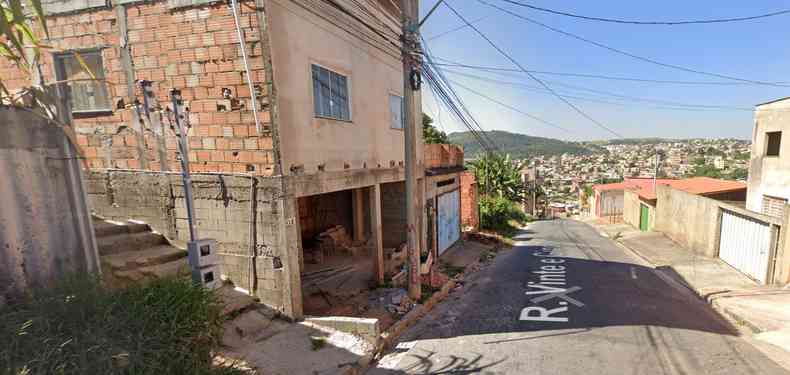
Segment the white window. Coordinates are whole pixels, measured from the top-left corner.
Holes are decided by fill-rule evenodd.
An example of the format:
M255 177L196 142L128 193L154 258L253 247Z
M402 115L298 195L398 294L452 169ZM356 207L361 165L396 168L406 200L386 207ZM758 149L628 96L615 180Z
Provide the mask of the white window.
M313 64L312 69L314 108L315 116L329 118L346 121L350 121L349 100L347 82L347 77L324 68Z
M389 97L390 119L390 127L394 129L404 129L404 117L403 98L399 96L390 94Z

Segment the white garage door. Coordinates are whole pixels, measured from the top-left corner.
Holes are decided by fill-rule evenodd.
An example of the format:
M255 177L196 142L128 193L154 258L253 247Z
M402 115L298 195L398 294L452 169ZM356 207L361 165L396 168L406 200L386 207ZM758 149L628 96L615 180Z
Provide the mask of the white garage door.
M459 189L451 192L438 196L438 213L437 217L438 227L438 252L440 255L456 242L460 237L460 194Z

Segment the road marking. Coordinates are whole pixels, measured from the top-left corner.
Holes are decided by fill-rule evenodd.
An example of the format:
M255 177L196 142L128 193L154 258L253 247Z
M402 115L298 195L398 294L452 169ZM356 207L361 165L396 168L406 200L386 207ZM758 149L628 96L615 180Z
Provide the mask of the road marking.
M633 267L630 268L631 277L632 279L636 279L638 278L636 273L636 269Z

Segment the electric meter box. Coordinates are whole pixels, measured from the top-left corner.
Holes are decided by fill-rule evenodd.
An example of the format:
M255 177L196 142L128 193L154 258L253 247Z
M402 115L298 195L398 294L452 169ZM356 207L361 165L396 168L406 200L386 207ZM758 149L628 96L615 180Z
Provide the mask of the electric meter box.
M188 253L189 263L192 269L197 269L209 266L213 266L219 264L219 260L217 254L217 242L213 239L202 239L188 242Z
M213 265L211 266L206 266L202 268L192 270L192 278L195 283L199 283L204 287L208 289L216 289L222 285L222 281L220 279L220 269L219 265Z

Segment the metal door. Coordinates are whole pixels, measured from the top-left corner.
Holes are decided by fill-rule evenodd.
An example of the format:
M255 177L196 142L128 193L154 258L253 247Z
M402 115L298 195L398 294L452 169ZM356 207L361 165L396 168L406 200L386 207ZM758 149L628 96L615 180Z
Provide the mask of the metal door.
M438 246L438 252L440 255L456 242L460 237L460 193L458 189L439 196L437 208L438 208L437 221L438 228L437 232Z
M649 210L647 206L643 204L640 204L640 226L639 226L641 231L648 231L649 225Z
M765 285L768 276L768 270L772 240L770 224L733 212L725 210L722 216L719 256L722 260L743 273Z

